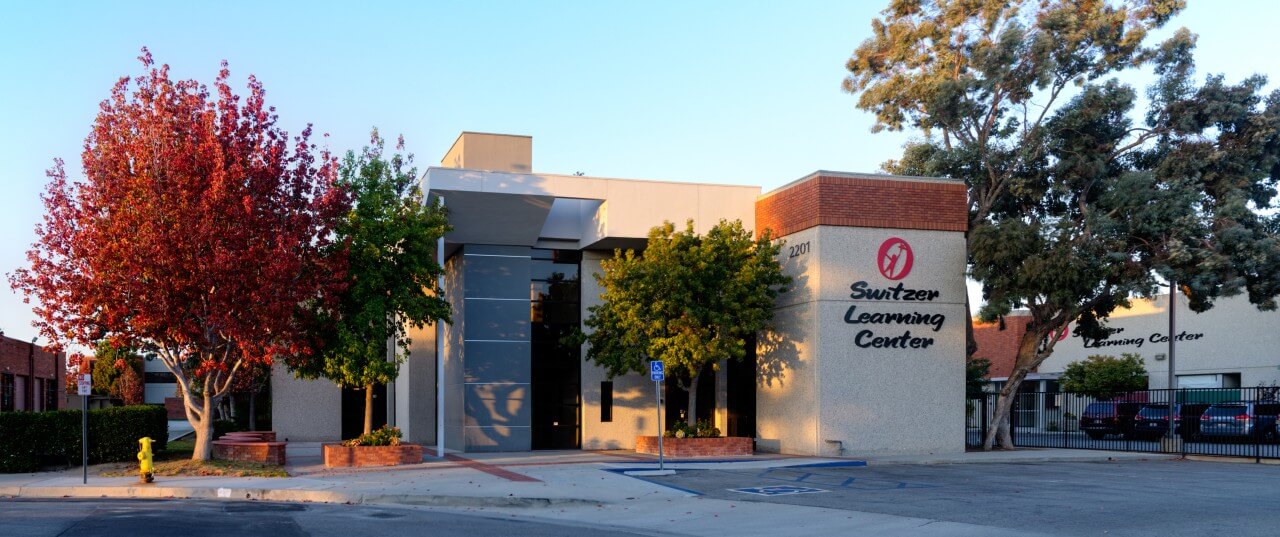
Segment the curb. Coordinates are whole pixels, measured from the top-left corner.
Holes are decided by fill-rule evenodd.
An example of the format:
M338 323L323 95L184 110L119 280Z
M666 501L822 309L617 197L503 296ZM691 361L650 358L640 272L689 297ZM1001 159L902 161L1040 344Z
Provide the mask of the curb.
M964 459L948 458L926 459L903 461L867 459L867 466L917 465L984 464L1022 464L1064 462L1107 462L1130 461L1159 460L1175 460L1183 458L1179 454L1145 453L1138 453L1131 456L1116 455L1098 456L1052 456L1005 459L990 458L984 459Z
M605 502L573 498L499 497L360 493L291 489L137 486L122 487L100 486L13 486L0 488L0 498L49 499L54 498L171 499L200 499L234 501L259 501L303 503L365 504L449 507L507 507L532 508L570 505L581 506L589 505L598 506Z

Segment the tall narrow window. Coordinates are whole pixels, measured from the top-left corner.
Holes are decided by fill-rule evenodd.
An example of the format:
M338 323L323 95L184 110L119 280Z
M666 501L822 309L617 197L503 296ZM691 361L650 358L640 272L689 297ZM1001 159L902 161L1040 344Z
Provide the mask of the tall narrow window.
M600 422L612 422L613 392L613 381L601 381Z
M57 396L58 392L56 379L45 379L44 383L45 385L45 410L57 410L59 405L58 404Z
M9 373L0 374L0 411L14 411L15 385L15 379L13 374Z

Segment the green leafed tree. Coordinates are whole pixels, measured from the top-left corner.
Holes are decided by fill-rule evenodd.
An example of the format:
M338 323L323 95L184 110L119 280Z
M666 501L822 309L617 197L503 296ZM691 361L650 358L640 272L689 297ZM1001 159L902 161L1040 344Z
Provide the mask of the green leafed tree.
M966 397L979 397L986 393L986 388L988 384L987 377L991 365L991 361L985 358L970 358L966 360Z
M301 358L289 364L298 376L304 378L325 377L340 385L365 389L364 434L372 432L373 386L395 380L399 366L407 357L412 342L407 330L450 319L450 306L441 296L437 280L443 271L435 258L437 242L449 229L445 208L437 202L427 202L418 183L412 155L384 155L385 142L374 129L369 145L358 154L350 150L341 162L338 185L351 193L355 204L335 228L339 248L346 249L348 264L346 283L336 307L319 311L316 332L322 340L321 351L312 359ZM398 141L396 151L403 151L403 138Z
M899 159L885 163L886 172L964 179L969 190L969 274L982 284L985 303L978 316L992 321L1018 307L1029 311L1031 320L1019 343L1015 364L1000 394L984 448L1013 448L1007 418L1020 382L1053 352L1057 334L1072 322L1084 337L1105 338L1104 319L1134 296L1153 296L1164 282L1177 280L1198 312L1210 308L1214 298L1243 292L1262 309L1273 309L1280 290L1280 241L1276 240L1277 217L1265 211L1274 205L1280 164L1280 93L1262 94L1265 79L1255 76L1233 85L1220 76L1196 79L1192 57L1196 38L1184 28L1154 46L1146 38L1183 8L1182 0L1138 0L1122 3L1099 0L897 0L872 23L872 36L861 44L847 63L846 90L858 95L858 107L876 114L875 130L909 130L920 134ZM1145 113L1138 110L1138 92L1115 77L1144 69L1155 71Z
M1074 361L1067 365L1059 380L1062 391L1079 394L1102 400L1106 400L1132 391L1145 390L1148 386L1148 378L1143 359L1138 354L1124 353L1119 357L1104 355L1092 355L1081 361Z
M577 338L589 342L588 359L606 369L609 377L647 372L650 360L663 360L670 378L677 379L689 391L688 424L696 422L697 379L706 368L717 368L721 361L742 359L755 334L769 327L773 314L774 300L792 280L782 273L777 257L782 243L774 243L767 232L756 238L738 221L721 221L702 236L695 232L692 219L681 232L670 221L651 229L644 253L617 250L613 258L602 262L602 272L594 275L603 290L601 304L591 307L585 324L590 332Z
M126 405L142 404L144 396L141 375L143 368L142 360L133 350L101 340L95 348L92 371L92 379L93 391L99 395L109 396L122 402Z

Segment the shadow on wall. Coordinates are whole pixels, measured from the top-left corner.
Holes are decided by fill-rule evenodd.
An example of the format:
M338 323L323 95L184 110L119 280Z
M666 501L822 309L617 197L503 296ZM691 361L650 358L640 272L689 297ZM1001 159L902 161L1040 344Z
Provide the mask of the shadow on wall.
M757 337L757 381L760 385L770 387L781 387L785 385L786 370L794 371L799 367L800 351L790 333L778 330L777 314L781 308L774 308L774 330L762 331ZM790 299L797 299L788 302L791 306L783 306L802 308L813 299L808 283L807 268L807 257L794 277L786 296ZM798 297L792 293L800 293Z
M507 384L487 384L477 390L475 398L464 396L465 402L464 424L470 429L466 435L472 439L467 448L496 448L500 450L515 448L528 449L527 438L520 438L513 433L518 430L528 430L530 407L530 399L527 385ZM521 446L513 446L513 442L520 442Z
M605 428L614 434L607 437L595 436L584 438L583 447L590 446L589 449L602 450L630 449L631 439L619 438L618 434L651 435L656 434L656 426L649 419L656 419L656 411L654 407L654 396L651 383L645 379L641 386L634 386L624 392L615 391L613 397L614 423L601 423L598 427ZM623 427L618 419L626 416L633 417L631 428Z

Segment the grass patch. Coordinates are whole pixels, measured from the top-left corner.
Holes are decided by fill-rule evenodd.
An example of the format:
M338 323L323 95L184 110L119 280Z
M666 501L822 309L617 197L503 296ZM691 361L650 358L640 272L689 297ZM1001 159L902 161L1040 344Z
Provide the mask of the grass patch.
M154 475L158 477L187 476L263 477L289 477L283 466L269 464L222 460L195 461L191 459L194 448L194 439L169 441L166 450L157 453L154 458ZM104 477L132 477L138 475L138 463L116 463L105 466L99 474Z
M224 460L197 461L186 459L181 460L155 461L154 466L154 475L158 477L187 476L263 477L289 477L283 466L267 464ZM108 468L104 468L100 475L104 477L130 477L139 475L137 464L130 465L120 464Z

